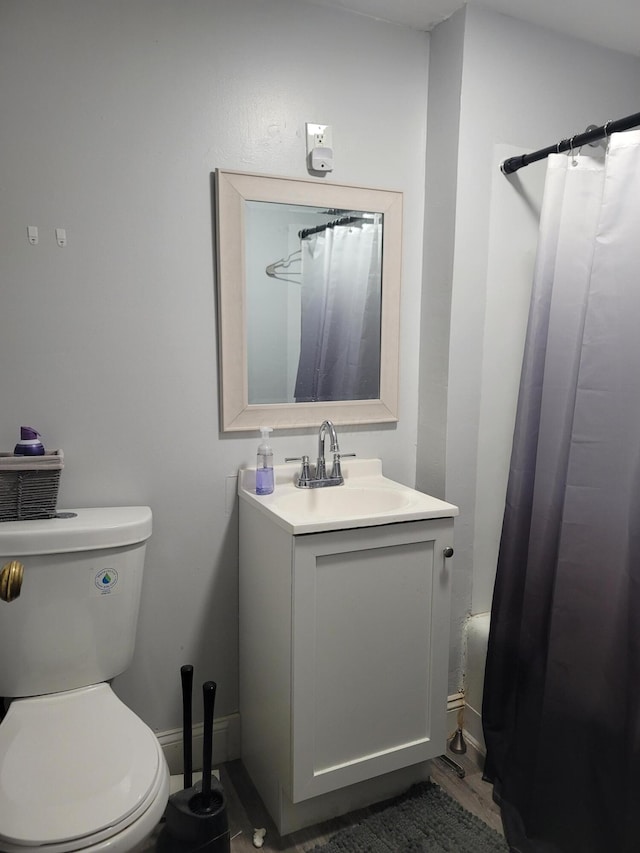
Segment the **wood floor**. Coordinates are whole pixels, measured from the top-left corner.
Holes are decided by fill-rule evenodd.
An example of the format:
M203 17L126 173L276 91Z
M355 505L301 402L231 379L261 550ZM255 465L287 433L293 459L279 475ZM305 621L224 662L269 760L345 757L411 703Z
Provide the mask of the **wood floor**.
M371 807L289 835L283 838L279 836L261 801L240 761L233 761L220 766L220 779L224 787L228 803L228 816L232 839L231 844L231 853L248 853L256 850L253 844L253 828L264 827L267 831L263 847L264 851L280 851L284 853L304 853L325 842L337 831L346 826L352 825L384 805ZM482 781L481 758L470 746L465 755L451 755L467 772L462 780L438 758L431 762L431 778L464 807L478 816L497 831L503 833L498 807L493 803L491 785Z

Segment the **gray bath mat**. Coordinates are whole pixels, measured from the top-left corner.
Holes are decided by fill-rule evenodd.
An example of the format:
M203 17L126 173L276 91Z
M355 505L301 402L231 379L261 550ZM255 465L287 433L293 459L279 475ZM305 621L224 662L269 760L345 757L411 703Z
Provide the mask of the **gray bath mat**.
M408 853L508 853L508 847L503 837L482 821L455 802L438 786L429 781L414 786L404 795L383 810L364 819L361 823L340 831L327 843L314 849L313 853Z

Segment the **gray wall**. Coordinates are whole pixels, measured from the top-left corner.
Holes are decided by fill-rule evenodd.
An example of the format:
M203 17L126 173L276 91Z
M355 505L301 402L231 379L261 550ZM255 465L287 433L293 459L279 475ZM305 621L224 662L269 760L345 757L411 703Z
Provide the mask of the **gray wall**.
M157 731L180 726L178 667L188 661L196 666L196 679L218 681L217 717L237 711L237 513L233 509L234 473L241 464L252 464L260 435L219 435L210 173L217 167L307 178L305 121L333 125L336 167L328 180L403 191L405 212L399 425L341 430L341 447L362 456L381 456L388 474L412 486L415 479L419 318L422 260L428 35L361 16L283 0L0 0L0 448L11 450L21 423L38 426L47 445L65 451L60 506L149 504L154 512L154 533L149 548L134 666L114 684L119 694ZM316 450L313 429L273 435L275 461ZM35 248L27 243L27 225L38 225L41 240ZM68 248L57 248L54 229L67 228Z

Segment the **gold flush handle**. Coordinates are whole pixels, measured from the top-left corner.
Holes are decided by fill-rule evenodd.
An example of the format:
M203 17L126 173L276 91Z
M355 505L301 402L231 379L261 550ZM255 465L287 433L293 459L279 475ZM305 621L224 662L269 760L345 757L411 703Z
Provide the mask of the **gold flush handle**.
M24 568L23 564L16 560L6 563L0 571L0 600L7 602L11 602L19 597L23 580Z

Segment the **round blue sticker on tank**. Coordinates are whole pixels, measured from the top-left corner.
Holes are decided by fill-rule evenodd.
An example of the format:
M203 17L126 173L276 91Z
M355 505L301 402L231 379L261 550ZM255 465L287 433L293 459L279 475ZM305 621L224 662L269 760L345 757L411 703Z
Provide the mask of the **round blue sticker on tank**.
M113 568L105 568L97 572L94 577L94 584L97 590L99 590L100 594L108 594L114 591L118 583L118 572Z

